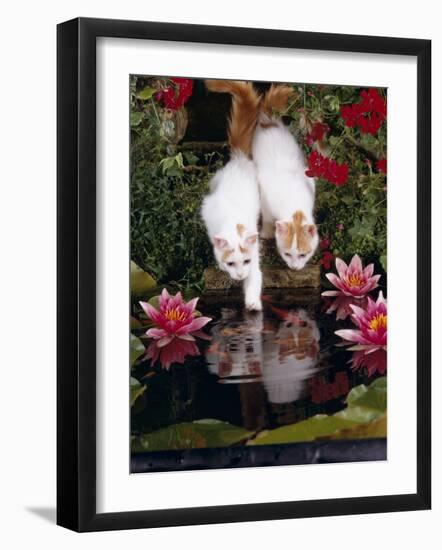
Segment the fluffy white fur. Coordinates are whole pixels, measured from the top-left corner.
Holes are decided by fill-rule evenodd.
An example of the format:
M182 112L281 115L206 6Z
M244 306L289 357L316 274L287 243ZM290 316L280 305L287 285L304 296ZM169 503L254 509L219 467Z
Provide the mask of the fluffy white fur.
M246 308L250 310L262 310L261 297L262 276L259 265L258 222L260 207L259 192L254 163L242 152L233 152L230 160L211 180L211 193L204 198L201 214L206 225L209 237L214 246L214 253L220 269L228 273L233 280L244 280L244 287ZM238 231L238 223L244 227L240 235ZM233 250L227 257L226 252Z
M318 244L318 236L313 216L315 196L315 181L305 175L305 159L302 151L287 127L279 120L271 121L267 116L262 114L263 124L257 125L252 146L252 155L257 168L258 178L261 195L262 221L261 237L266 238L276 237L276 242L280 255L291 269L302 269L314 254ZM311 250L306 254L300 253L295 239L290 247L286 246L287 225L293 223L293 216L296 211L301 211L305 217L304 225L307 226Z

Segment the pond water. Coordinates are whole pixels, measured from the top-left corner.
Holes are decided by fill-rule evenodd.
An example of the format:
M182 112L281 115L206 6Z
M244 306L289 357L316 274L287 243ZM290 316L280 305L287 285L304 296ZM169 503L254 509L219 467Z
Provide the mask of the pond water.
M135 366L133 373L136 378L146 382L147 388L143 398L137 400L132 410L132 434L136 436L151 433L177 424L208 419L215 419L254 433L296 423L318 414L332 414L346 407L345 399L351 389L360 384L370 384L377 376L368 377L364 369L353 371L350 367L352 352L336 345L339 341L333 331L352 325L350 321L336 321L335 315L326 313L326 304L318 294L285 290L266 294L264 298L264 310L258 313L244 312L241 295L232 291L202 295L197 307L205 315L214 319L203 330L207 338L200 338L188 348L184 364L172 364L168 370L162 368L159 361L145 360Z

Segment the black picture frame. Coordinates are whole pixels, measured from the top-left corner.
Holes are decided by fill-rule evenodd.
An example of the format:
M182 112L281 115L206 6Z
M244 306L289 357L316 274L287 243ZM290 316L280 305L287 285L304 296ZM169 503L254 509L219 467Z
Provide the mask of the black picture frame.
M431 40L348 35L181 24L79 18L57 25L57 92L58 225L57 310L58 318L57 427L57 524L78 532L249 521L430 509L431 504L431 351L431 258ZM417 58L417 341L417 493L367 497L217 506L190 508L110 513L96 513L96 268L96 37L107 37L253 46L413 56Z

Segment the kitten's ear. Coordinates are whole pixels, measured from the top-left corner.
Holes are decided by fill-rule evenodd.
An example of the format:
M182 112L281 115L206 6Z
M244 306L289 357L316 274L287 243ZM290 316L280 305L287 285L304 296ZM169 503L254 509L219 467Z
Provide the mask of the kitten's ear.
M275 224L275 229L277 234L281 236L284 236L288 234L288 223L284 221L276 221Z
M317 231L316 226L313 224L306 226L307 231L310 236L310 237L314 237Z
M214 246L217 248L222 249L226 247L228 243L229 242L225 239L221 237L217 236L216 235L213 239Z
M252 245L256 244L256 243L258 239L258 235L259 234L255 233L248 236L247 236L245 240L248 245Z

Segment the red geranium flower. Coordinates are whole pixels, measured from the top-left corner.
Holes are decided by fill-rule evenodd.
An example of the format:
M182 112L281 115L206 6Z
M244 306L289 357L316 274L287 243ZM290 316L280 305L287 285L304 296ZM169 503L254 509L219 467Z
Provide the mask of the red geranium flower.
M357 120L361 113L360 109L358 104L353 104L351 105L344 105L341 109L341 116L344 120L346 126L351 127L356 127Z
M338 164L335 160L331 160L316 151L312 151L308 158L308 168L305 173L310 177L320 177L335 185L343 185L348 180L348 165L344 164Z
M380 96L378 91L374 88L369 88L371 89L361 91L360 96L362 101L360 103L360 107L363 112L374 112L380 115L385 119L387 113L385 100Z
M193 88L193 79L177 78L172 78L171 80L175 86L166 88L158 92L155 96L158 101L162 101L165 107L172 110L178 110L184 105L192 94Z
M331 183L338 186L345 184L348 178L348 174L349 170L348 165L344 164L338 164L335 160L329 161L328 170L326 175L326 179Z
M387 172L387 159L383 158L384 159L379 159L376 164L376 167L378 171L383 173L386 174Z
M328 251L324 251L323 255L320 261L320 262L323 266L326 269L330 269L333 261L334 260L334 256L331 252L327 250Z
M312 151L308 158L308 169L305 174L310 177L325 177L326 172L328 167L328 159L316 151Z
M329 131L329 127L327 124L320 122L315 122L310 132L307 136L306 140L307 144L311 147L314 142L322 140L327 132Z
M387 107L386 102L375 88L361 91L359 103L348 105L344 105L341 109L341 115L346 126L351 127L359 127L361 133L376 134L382 125L386 117L387 111Z

